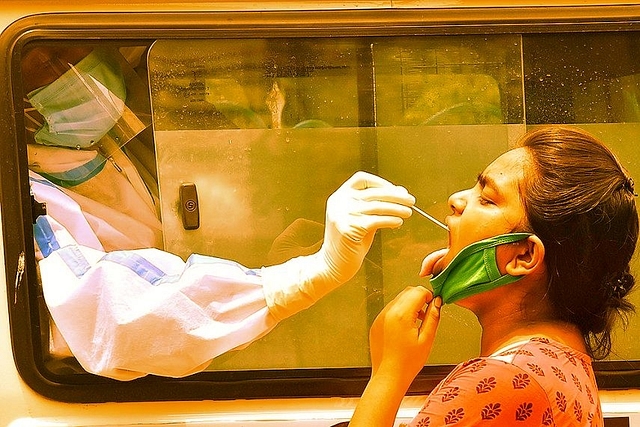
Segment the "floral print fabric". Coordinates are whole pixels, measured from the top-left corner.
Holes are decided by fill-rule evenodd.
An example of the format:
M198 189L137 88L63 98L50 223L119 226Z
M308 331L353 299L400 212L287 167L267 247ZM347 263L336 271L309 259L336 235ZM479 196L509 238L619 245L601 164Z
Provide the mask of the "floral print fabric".
M603 421L591 359L586 355L554 341L544 338L534 338L499 351L492 356L473 359L457 366L431 393L416 418L410 423L409 427L464 426L592 426L603 427Z

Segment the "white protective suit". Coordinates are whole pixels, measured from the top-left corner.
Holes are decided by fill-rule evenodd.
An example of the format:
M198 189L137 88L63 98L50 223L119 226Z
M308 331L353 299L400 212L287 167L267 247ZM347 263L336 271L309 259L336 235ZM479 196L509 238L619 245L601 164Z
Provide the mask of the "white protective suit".
M396 186L374 175L358 172L347 181L328 199L323 243L319 251L311 255L298 257L279 265L250 269L232 261L194 254L185 262L177 256L154 248L118 250L105 250L101 241L101 222L84 212L70 193L30 170L31 185L36 201L47 203L47 215L38 217L33 228L45 300L53 320L51 352L56 356L73 355L88 372L121 380L130 380L150 374L179 377L204 370L213 358L227 351L241 347L266 334L281 320L310 306L329 292L350 279L359 270L377 229L398 227L410 214L414 198L402 187Z

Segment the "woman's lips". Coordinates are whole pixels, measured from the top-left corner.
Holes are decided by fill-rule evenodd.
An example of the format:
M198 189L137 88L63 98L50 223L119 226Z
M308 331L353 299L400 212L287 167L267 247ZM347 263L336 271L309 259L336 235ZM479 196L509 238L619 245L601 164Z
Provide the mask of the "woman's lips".
M444 268L442 261L448 252L448 248L445 248L435 251L430 254L423 260L419 276L423 277L431 275L435 276L441 272Z

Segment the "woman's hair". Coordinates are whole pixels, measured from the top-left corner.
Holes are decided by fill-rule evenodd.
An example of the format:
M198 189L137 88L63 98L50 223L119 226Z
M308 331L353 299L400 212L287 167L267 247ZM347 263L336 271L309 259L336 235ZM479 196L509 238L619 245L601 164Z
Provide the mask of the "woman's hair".
M606 357L611 349L611 330L617 315L626 321L626 315L635 309L625 297L635 284L629 264L635 249L638 235L638 218L633 181L611 151L595 138L580 130L554 126L542 128L526 134L519 143L530 153L533 168L522 184L522 200L531 229L543 242L545 249L545 261L548 273L548 294L555 313L560 319L575 324L580 328L591 356L597 359Z

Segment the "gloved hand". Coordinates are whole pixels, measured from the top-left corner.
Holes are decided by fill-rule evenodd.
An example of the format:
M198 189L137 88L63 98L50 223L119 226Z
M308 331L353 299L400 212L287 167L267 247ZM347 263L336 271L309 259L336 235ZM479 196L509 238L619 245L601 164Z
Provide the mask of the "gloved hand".
M324 241L319 253L326 267L324 271L327 281L333 281L337 284L341 284L349 280L356 274L372 244L377 229L384 228L397 228L403 224L403 220L411 215L410 207L416 200L402 187L396 186L377 176L362 172L357 172L329 197L326 207L326 217Z
M319 251L312 255L292 259L283 264L262 268L266 300L272 314L280 320L307 308L329 292L350 279L357 273L372 243L376 231L381 228L396 228L403 224L403 220L411 216L412 212L410 208L415 202L415 198L403 187L394 185L382 178L365 172L357 172L329 197L326 206L326 220L323 243Z

